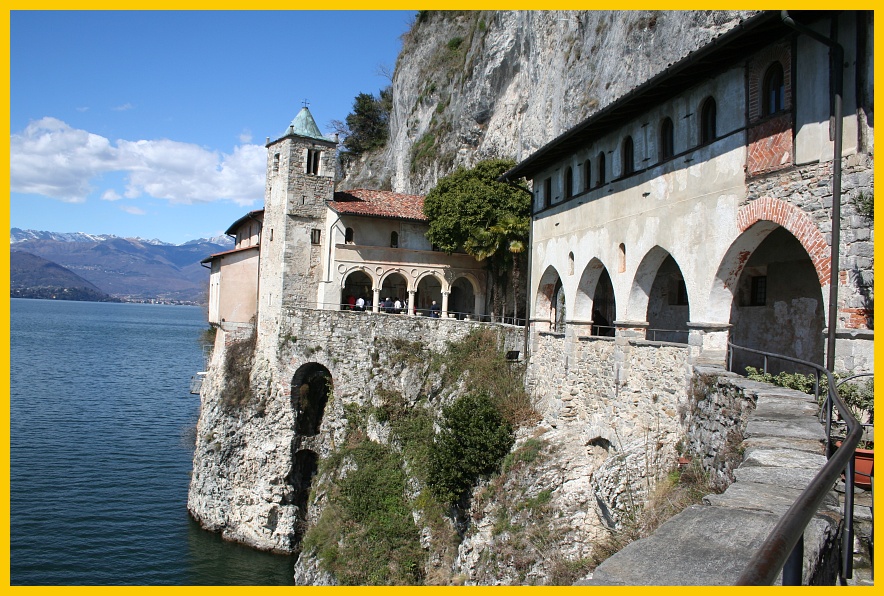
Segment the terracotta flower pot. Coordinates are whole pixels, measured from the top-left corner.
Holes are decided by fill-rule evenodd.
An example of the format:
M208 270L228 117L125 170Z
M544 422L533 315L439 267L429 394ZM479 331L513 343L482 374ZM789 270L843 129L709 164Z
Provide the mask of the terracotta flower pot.
M857 448L854 455L854 485L865 490L869 490L872 488L871 479L873 475L874 453L874 449L863 449ZM841 441L837 441L834 446L838 449L841 445Z
M855 453L854 460L855 471L854 478L854 482L856 486L865 490L872 489L871 480L873 473L874 455L874 451L870 449L857 449Z

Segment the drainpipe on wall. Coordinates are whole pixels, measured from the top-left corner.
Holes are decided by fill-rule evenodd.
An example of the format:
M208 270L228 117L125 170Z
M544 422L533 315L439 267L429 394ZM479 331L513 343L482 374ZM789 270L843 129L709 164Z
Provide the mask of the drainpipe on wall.
M534 207L533 203L534 197L534 193L510 180L505 180L506 183L513 188L527 193L531 198L531 215L529 215L529 236L527 246L527 260L528 264L525 276L526 299L525 306L525 324L523 348L524 356L527 360L528 354L530 327L529 321L531 313L530 308L531 286L532 258L533 224L532 219Z
M788 11L781 11L782 22L787 26L829 47L830 51L830 79L833 84L834 106L834 142L832 205L832 218L828 325L826 369L834 373L837 322L840 234L842 130L843 126L842 109L844 48L832 38L827 37L803 25L797 23L789 16ZM837 17L832 18L837 28Z

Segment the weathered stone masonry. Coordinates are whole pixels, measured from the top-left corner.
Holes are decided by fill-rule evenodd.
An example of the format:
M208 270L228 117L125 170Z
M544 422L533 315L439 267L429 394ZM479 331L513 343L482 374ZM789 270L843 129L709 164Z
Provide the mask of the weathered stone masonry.
M250 382L255 393L252 401L239 409L227 409L221 404L224 392L223 363L227 332L219 330L215 355L204 384L188 505L190 512L205 528L221 532L225 538L261 549L282 552L295 552L302 532L306 512L300 511L311 477L311 467L343 442L347 425L346 405L372 405L377 389L395 390L415 402L422 387L414 367L405 362L390 362L399 349L423 349L425 354L444 351L448 342L459 340L475 329L485 327L497 331L503 349L522 351L525 332L522 328L426 317L302 309L285 309L280 324L280 335L259 335ZM320 415L318 434L303 437L298 432L298 391L302 371L324 371L329 373L333 390ZM315 519L317 512L308 512L309 519Z

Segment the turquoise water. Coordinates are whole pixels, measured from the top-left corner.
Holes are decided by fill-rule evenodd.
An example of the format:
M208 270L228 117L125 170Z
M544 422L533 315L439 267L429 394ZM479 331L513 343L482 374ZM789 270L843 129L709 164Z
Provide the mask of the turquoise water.
M218 535L203 530L187 516L186 503L192 460L192 445L200 398L189 394L189 377L204 367L198 337L207 326L203 309L195 307L12 299L11 308L10 474L11 581L13 585L291 585L293 558L263 553L222 541Z

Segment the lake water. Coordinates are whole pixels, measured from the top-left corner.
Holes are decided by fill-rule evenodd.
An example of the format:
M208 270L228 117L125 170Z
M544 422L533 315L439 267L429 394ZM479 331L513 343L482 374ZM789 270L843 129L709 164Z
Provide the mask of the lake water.
M219 535L204 531L187 515L186 502L192 459L192 445L200 398L189 394L190 375L205 368L198 336L207 328L204 310L196 307L12 299L11 308L10 474L11 584L20 585L292 585L293 558L260 552L221 540Z

